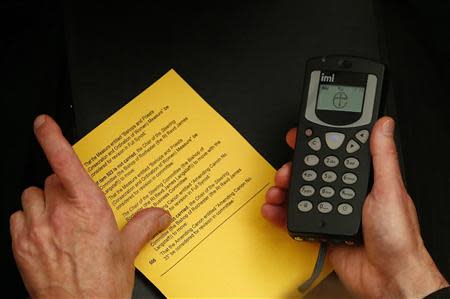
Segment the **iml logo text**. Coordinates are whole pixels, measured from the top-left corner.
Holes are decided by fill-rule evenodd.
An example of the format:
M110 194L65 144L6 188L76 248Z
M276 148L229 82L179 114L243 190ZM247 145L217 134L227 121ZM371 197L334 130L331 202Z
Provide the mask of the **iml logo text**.
M334 82L335 76L335 74L334 73L330 75L325 75L323 72L321 75L320 81L323 82L330 82L330 83Z

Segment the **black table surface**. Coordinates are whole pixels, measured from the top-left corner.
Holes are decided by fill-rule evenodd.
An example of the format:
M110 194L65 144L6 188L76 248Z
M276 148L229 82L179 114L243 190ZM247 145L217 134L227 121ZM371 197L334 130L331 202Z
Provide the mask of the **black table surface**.
M442 29L437 17L442 9L424 9L415 1L365 1L349 0L333 1L232 2L204 4L146 3L110 3L67 1L29 8L30 12L37 10L42 14L30 16L35 23L25 26L27 30L12 31L9 47L5 47L3 63L13 70L5 85L6 95L12 100L4 104L12 112L11 121L18 123L14 116L26 111L26 126L18 126L23 139L11 135L17 145L9 154L18 156L17 148L29 146L32 150L24 151L29 162L23 162L22 168L7 162L5 170L14 169L18 181L2 195L9 197L7 203L2 203L2 219L19 207L18 194L26 184L37 182L47 170L35 143L31 141L30 122L37 112L51 112L62 122L66 135L74 142L90 131L169 70L173 68L214 108L238 130L275 168L290 160L291 152L284 142L285 132L296 124L304 71L304 61L310 57L329 54L342 54L366 57L386 63L389 69L390 95L394 99L408 189L416 204L425 244L444 275L450 276L449 193L450 181L448 155L450 125L445 80L450 78L449 33ZM147 280L138 273L134 297L161 297ZM35 41L36 52L31 54L22 49L31 41ZM25 108L17 103L25 99L31 103ZM24 170L31 165L34 172L31 176ZM2 221L2 232L7 232L7 222ZM12 258L5 265L13 267Z

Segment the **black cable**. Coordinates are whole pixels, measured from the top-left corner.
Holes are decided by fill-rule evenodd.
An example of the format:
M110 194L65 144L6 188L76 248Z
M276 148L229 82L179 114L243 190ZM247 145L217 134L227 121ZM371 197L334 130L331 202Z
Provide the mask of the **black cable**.
M317 259L312 273L310 277L298 287L299 292L303 293L308 290L318 277L320 274L322 270L325 261L328 245L326 242L322 242L319 249Z

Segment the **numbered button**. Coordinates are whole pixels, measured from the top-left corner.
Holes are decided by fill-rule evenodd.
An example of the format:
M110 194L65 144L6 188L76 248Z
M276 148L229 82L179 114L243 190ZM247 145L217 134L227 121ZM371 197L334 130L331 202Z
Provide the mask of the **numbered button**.
M357 179L357 176L355 174L351 173L345 173L344 175L343 173L342 180L345 184L349 184L350 185L356 183Z
M321 149L321 141L319 137L316 137L312 139L308 142L309 147L315 151L317 151Z
M303 185L300 189L300 194L306 197L312 196L313 195L315 191L314 187L313 187L310 185Z
M353 153L359 150L360 148L360 146L355 140L351 139L350 140L347 144L346 149L347 154L348 153Z
M324 164L329 167L334 167L338 165L339 163L339 159L335 156L326 156L324 160Z
M304 161L306 165L310 166L314 166L318 164L319 162L319 158L315 155L312 154L305 156Z
M356 158L352 157L350 157L344 160L344 164L347 168L351 169L355 169L359 166L359 162Z
M326 187L322 187L319 192L321 196L325 198L329 198L333 196L335 193L334 189L328 186L324 186Z
M337 208L339 214L344 215L348 215L352 213L353 212L353 208L350 204L346 203L341 203Z
M332 203L326 202L322 202L318 204L317 208L319 212L324 213L330 213L332 211L333 207L331 204Z
M355 136L356 139L363 144L366 143L369 137L369 131L367 130L360 130L362 131L357 132Z
M317 175L317 173L315 171L311 170L307 170L302 173L302 178L306 181L312 181L316 179Z
M337 178L337 176L335 172L331 171L325 171L322 175L322 180L328 183L334 182Z
M340 192L340 196L342 199L346 199L347 200L351 199L355 197L355 193L354 190L353 190L349 188L343 188Z
M302 212L306 212L310 211L313 207L312 203L311 202L306 200L303 200L299 202L297 208L298 206L298 210Z

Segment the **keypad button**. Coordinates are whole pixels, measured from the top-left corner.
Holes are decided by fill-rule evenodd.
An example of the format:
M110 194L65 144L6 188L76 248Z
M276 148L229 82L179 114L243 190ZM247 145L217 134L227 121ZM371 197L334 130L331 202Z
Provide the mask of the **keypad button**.
M303 212L307 212L311 210L313 207L312 203L311 202L306 200L303 200L299 202L297 206L299 211Z
M312 129L309 128L305 130L305 135L308 137L312 136L313 132Z
M359 160L353 157L350 157L344 160L344 164L347 168L352 169L356 169L359 165Z
M346 184L350 184L348 185L356 183L357 179L357 176L353 173L346 173L342 175L342 181Z
M357 132L355 136L356 139L363 144L366 143L369 137L369 131L367 130L360 130L362 131Z
M339 192L341 198L346 200L351 199L355 197L355 193L354 190L353 190L349 188L343 188L342 190L341 188L340 194Z
M325 171L322 175L322 180L329 183L334 182L337 178L337 176L335 172L331 171Z
M335 156L326 156L324 160L324 164L329 167L334 167L338 165L339 163L339 159Z
M322 213L330 213L332 211L333 207L331 203L327 202L320 202L317 207L318 211Z
M335 190L332 188L328 186L324 186L326 187L322 187L319 192L321 196L325 198L329 198L331 197L335 194Z
M353 212L353 208L350 204L346 203L341 203L337 208L338 213L342 215L348 215L352 213Z
M325 140L327 145L330 149L334 150L340 147L342 144L345 138L345 135L341 133L337 132L327 132L325 135Z
M300 194L306 197L312 196L314 194L315 190L313 186L309 185L303 185L300 189Z
M306 181L312 181L316 179L317 175L317 173L315 171L311 170L307 170L302 173L302 178Z
M316 137L312 139L308 142L309 147L315 151L317 151L321 149L321 141L319 137Z
M319 162L319 158L315 155L312 154L305 156L304 161L306 165L310 166L314 166L318 164Z
M360 148L360 146L355 140L351 139L350 140L347 144L346 149L347 154L348 153L353 153L359 150Z

